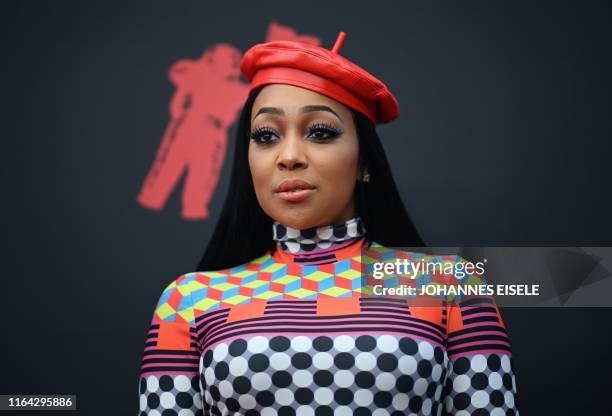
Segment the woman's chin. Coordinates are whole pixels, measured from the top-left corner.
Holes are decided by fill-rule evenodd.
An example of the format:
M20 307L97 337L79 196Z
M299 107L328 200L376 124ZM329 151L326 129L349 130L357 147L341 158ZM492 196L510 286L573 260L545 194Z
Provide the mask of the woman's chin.
M289 227L296 229L305 229L313 227L317 225L317 216L313 214L312 210L301 208L293 207L295 208L284 209L281 215L277 215L274 219L279 222Z

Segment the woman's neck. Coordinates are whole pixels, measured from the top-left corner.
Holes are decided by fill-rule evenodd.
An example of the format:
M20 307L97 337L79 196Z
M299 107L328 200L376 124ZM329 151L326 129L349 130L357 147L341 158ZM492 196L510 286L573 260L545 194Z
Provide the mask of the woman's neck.
M277 242L277 246L283 250L294 255L320 253L336 250L343 248L364 237L366 232L361 219L358 215L340 223L308 228L302 230L293 228L275 221L273 224L273 239Z

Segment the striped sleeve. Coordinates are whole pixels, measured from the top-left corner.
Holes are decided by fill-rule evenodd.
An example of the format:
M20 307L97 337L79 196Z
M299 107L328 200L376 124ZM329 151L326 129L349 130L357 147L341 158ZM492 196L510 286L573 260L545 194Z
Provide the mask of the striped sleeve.
M166 287L159 299L152 318L146 338L141 365L139 387L139 416L167 414L179 415L203 415L201 389L199 383L199 348L195 331L193 305L190 290L190 275L183 275Z
M468 415L495 415L514 416L518 415L516 382L514 372L514 364L510 342L500 311L493 297L488 295L467 294L453 298L447 306L447 351L449 359L447 370L448 375L444 389L444 407L447 415L461 416ZM460 285L476 285L485 284L483 277L473 274L458 281Z

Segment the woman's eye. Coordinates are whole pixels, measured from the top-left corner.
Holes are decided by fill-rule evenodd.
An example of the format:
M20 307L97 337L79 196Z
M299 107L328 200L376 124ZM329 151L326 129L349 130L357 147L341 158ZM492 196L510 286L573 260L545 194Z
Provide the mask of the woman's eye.
M336 138L342 134L342 131L326 124L317 124L309 128L307 137L319 141L330 141ZM250 139L259 144L270 144L278 140L280 136L275 130L268 127L260 127L251 132Z
M260 128L262 129L257 129L251 133L250 138L257 143L265 144L271 142L275 139L276 133L272 129L266 128Z
M319 140L329 140L334 139L341 135L342 132L330 126L322 125L316 125L311 128L310 131L309 137Z

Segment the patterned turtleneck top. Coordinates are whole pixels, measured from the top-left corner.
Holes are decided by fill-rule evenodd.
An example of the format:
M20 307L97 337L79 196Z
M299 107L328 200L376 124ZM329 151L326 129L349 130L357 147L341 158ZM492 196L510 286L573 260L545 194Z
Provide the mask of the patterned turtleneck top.
M353 244L358 240L364 238L366 231L360 217L354 217L339 224L314 227L302 230L295 229L284 225L276 221L273 224L273 239L277 242L277 246L283 251L293 254L292 261L304 264L320 264L333 262L336 258L335 254L340 250Z
M486 296L469 296L439 299L434 305L415 307L407 298L373 295L370 278L364 272L373 261L401 259L459 261L449 256L435 256L389 248L368 240L362 220L356 216L343 223L297 230L276 222L272 226L277 249L247 263L229 269L186 273L171 282L160 296L146 339L139 383L140 415L376 415L518 415L517 394L512 353L504 322L493 299ZM423 274L415 278L414 285L443 281L440 276ZM384 280L385 288L397 284L397 279ZM480 277L470 275L469 284L477 283Z

